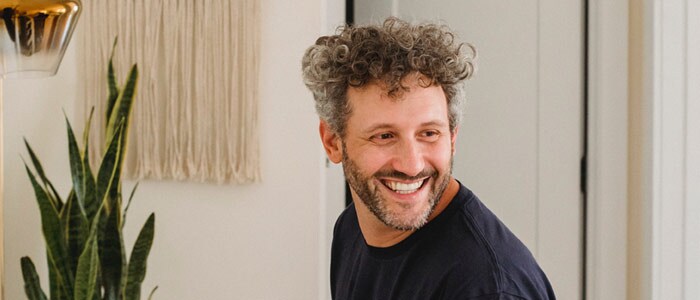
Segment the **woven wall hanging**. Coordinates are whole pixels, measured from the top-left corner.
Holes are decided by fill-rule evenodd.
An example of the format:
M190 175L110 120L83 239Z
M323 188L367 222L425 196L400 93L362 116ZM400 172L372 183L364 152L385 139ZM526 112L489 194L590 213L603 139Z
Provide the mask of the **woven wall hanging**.
M84 100L83 111L85 116L95 107L90 146L91 151L104 151L104 121L107 62L112 51L114 39L118 38L114 56L117 79L124 78L132 63L137 63L140 73L137 94L132 114L132 129L126 168L128 178L170 179L222 183L249 183L260 181L260 167L258 129L259 20L260 12L258 0L83 0L85 9L81 17L79 47L80 74Z

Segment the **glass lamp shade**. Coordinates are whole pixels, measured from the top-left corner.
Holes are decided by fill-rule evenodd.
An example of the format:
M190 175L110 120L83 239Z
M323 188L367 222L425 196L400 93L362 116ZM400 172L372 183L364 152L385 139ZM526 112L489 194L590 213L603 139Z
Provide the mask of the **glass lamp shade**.
M0 76L7 78L21 78L42 77L55 75L70 40L82 8L81 0L0 0Z

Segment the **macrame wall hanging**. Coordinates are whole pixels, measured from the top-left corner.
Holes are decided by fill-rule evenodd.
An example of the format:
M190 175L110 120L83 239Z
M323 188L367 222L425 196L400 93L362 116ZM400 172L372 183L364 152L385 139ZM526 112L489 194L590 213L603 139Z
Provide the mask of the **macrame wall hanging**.
M131 64L138 63L140 77L133 111L126 171L127 176L134 179L144 178L186 180L222 183L247 183L260 181L258 126L258 116L259 22L260 16L258 0L83 0L85 9L81 18L79 55L81 63L80 74L84 92L84 112L86 116L95 108L90 144L91 151L104 151L104 115L107 92L106 73L114 39L118 38L114 59L118 83L125 78Z

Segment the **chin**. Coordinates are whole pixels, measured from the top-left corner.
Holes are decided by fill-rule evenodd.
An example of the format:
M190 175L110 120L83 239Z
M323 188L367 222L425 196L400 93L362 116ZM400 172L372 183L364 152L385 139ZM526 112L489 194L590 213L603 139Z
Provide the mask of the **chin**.
M400 230L416 230L422 227L426 224L433 209L428 203L421 203L421 209L405 211L405 208L400 207L379 218L388 226Z

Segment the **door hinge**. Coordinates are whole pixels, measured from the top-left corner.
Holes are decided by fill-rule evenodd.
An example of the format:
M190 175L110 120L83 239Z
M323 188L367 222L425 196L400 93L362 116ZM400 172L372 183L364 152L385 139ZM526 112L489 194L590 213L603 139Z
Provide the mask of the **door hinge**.
M580 189L582 193L582 194L586 195L587 189L587 158L585 155L581 158L580 163Z

